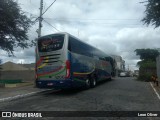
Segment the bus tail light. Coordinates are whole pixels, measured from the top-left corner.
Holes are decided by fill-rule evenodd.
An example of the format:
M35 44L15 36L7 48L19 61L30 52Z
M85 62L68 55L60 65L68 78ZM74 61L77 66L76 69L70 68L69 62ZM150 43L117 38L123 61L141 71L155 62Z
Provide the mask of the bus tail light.
M66 74L65 78L69 78L70 76L70 61L68 59L66 62Z

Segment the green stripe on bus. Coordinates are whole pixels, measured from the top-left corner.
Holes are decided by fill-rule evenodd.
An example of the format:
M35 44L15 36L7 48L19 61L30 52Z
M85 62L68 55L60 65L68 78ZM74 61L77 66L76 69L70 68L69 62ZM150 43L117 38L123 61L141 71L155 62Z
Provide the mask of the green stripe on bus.
M40 76L40 78L45 78L51 76L55 76L60 74L64 72L65 71L65 67L63 70L62 68L62 71L49 75Z

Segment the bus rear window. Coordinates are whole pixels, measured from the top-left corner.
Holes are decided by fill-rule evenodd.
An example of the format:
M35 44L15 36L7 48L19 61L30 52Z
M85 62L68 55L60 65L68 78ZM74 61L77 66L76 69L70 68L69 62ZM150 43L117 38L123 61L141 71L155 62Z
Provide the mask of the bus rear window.
M64 35L55 35L53 36L46 36L39 39L38 40L38 46L39 52L48 52L62 49L62 48L64 41Z

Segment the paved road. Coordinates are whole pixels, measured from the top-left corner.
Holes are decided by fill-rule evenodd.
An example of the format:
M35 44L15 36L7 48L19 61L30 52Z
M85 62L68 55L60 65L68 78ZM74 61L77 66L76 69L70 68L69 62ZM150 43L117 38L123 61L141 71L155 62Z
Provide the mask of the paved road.
M95 88L87 90L62 91L54 92L55 91L45 92L17 100L12 101L4 102L0 104L0 111L31 111L29 110L36 111L88 111L92 110L105 111L160 111L160 101L157 97L149 83L145 82L136 81L135 79L131 77L126 77L128 78L117 78L114 80L105 82L105 83L99 85ZM155 120L152 118L142 118L144 119ZM101 120L104 118L97 118ZM84 118L87 119L92 119L90 118ZM141 118L135 118L138 119L143 119ZM108 119L110 118L106 118L104 119ZM61 118L56 118L59 119ZM114 119L116 118L111 118ZM118 118L121 119L123 118Z

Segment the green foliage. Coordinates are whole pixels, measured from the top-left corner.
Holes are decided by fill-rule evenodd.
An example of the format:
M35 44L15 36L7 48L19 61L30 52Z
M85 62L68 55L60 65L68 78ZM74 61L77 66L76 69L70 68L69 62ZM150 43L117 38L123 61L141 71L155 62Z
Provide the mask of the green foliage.
M146 6L145 15L145 16L142 20L142 22L145 22L143 23L147 25L151 24L155 26L155 28L160 26L160 0L148 0L144 2L141 3L148 3L144 6Z
M146 82L150 82L151 80L152 73L144 73L138 76L138 80L145 81Z
M140 60L137 64L139 67L139 75L138 79L144 81L149 81L151 80L151 76L154 74L156 74L156 58L159 54L158 50L154 49L136 49L135 51L137 56L138 55L140 56L141 62Z
M0 0L0 16L1 14L0 21L0 49L7 51L8 54L13 55L14 48L16 47L20 47L24 49L25 48L29 47L30 44L28 38L27 33L30 26L32 22L31 21L21 10L17 3L12 0Z
M1 76L2 64L2 59L0 59L0 78L1 80Z
M146 49L136 49L135 51L137 56L138 55L139 55L141 60L143 61L144 59L145 61L148 60L156 61L156 58L159 54L158 50L154 49L148 49L150 48Z
M156 68L156 62L151 60L142 60L144 61L140 61L136 64L142 68L147 68L152 69Z
M0 58L0 72L2 68L1 63L2 65L2 60Z

